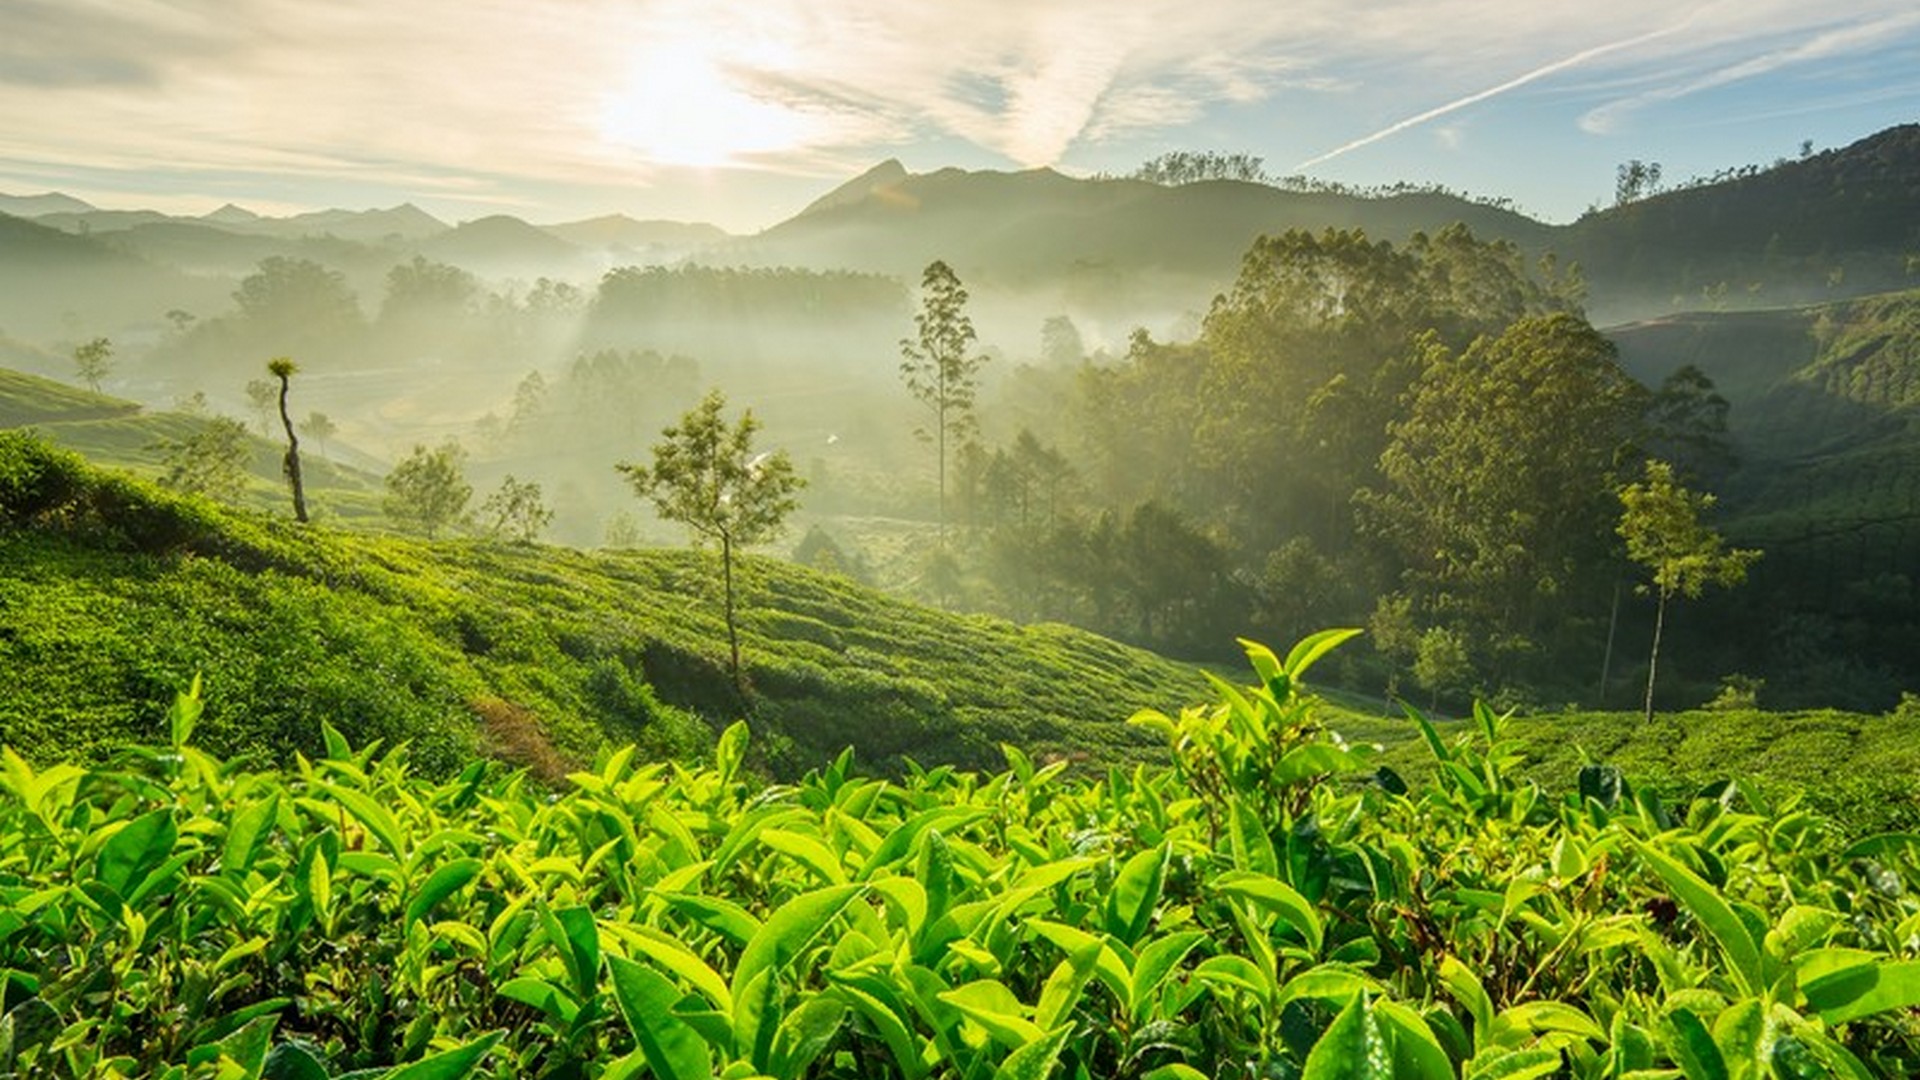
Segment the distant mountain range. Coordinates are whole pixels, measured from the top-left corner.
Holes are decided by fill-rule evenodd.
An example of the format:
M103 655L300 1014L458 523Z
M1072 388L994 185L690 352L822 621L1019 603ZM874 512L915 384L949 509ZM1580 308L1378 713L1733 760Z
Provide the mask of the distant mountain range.
M1835 300L1920 282L1920 125L1904 125L1835 150L1595 211L1566 226L1539 222L1501 204L1411 188L1372 194L1218 180L1173 186L1126 179L1077 179L1049 170L912 173L890 160L830 191L792 218L751 236L732 236L713 226L611 216L544 226L501 215L452 226L410 204L364 211L330 210L272 219L231 204L201 217L97 209L62 193L0 197L10 237L24 236L26 221L63 235L0 249L0 272L36 273L41 253L82 238L97 246L97 260L136 256L155 273L240 276L268 254L295 254L329 263L374 288L385 268L418 253L497 279L548 276L589 284L610 266L683 263L876 271L912 281L929 261L944 258L981 294L1049 296L1044 302L1119 320L1147 306L1203 311L1211 295L1228 285L1253 238L1289 229L1355 228L1393 242L1463 221L1479 236L1511 241L1528 254L1583 266L1596 322L1615 322L1710 306L1760 306Z

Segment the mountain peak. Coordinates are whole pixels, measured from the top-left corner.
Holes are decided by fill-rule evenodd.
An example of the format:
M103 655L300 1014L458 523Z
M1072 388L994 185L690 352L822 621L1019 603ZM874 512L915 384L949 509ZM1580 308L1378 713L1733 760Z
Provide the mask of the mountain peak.
M836 188L807 206L798 216L804 216L860 202L879 190L896 185L912 176L898 159L888 159Z
M218 224L245 224L262 220L259 214L230 202L203 216L202 220Z

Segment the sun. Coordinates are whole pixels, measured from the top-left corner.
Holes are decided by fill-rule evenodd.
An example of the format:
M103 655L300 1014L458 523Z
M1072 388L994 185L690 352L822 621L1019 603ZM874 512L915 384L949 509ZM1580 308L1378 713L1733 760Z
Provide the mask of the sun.
M603 141L632 150L658 164L714 168L805 146L816 127L815 119L799 109L755 94L740 85L714 57L695 50L654 51L634 60L622 88L603 99L598 128Z

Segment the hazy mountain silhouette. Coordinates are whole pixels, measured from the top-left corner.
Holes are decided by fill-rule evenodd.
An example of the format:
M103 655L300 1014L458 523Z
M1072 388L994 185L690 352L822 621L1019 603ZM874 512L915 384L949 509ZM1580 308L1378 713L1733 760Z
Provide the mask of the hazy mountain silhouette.
M800 212L800 217L843 206L856 204L878 191L894 186L910 178L910 174L897 159L888 159L817 199Z
M172 266L163 266L93 237L77 235L0 213L0 325L17 338L77 336L76 326L97 334L133 319L155 318L170 307L194 308L227 291L223 286L190 277Z
M83 213L96 209L82 200L60 193L50 192L38 195L26 196L0 194L0 212L21 218L33 218L52 213Z
M1238 181L1211 181L1172 187L1135 180L1070 178L1050 169L1010 172L946 170L910 175L890 161L830 193L788 221L724 249L724 256L759 264L853 269L915 276L933 258L944 259L961 273L1013 282L1067 278L1088 266L1200 276L1228 283L1254 237L1290 229L1360 228L1383 239L1402 240L1416 230L1435 231L1454 221L1465 221L1480 235L1537 245L1548 228L1517 214L1449 196L1409 195L1375 200L1340 194L1302 193Z
M250 225L262 221L262 216L252 211L230 202L203 216L201 220L218 225Z
M153 210L103 210L90 207L80 211L60 211L32 216L36 223L68 232L95 235L127 230L141 225L175 220L170 216Z
M643 253L653 250L691 251L730 239L730 234L715 225L662 220L637 220L621 213L582 220L541 226L542 230L570 244L585 248L621 250Z
M201 218L176 218L150 211L100 211L65 195L4 196L5 204L42 211L38 224L106 239L145 259L195 272L239 276L268 253L298 254L343 266L365 290L390 266L418 252L487 277L567 277L590 286L608 266L680 263L878 272L912 283L931 260L944 259L980 294L1027 321L1034 305L1079 312L1113 323L1203 311L1213 294L1229 285L1254 238L1291 229L1362 229L1372 237L1396 242L1462 221L1478 236L1512 241L1528 255L1581 264L1590 288L1589 310L1598 322L1621 322L1706 307L1760 308L1847 298L1920 282L1920 125L1906 125L1803 159L1730 171L1721 178L1590 213L1568 226L1542 223L1498 204L1435 191L1367 194L1222 180L1172 186L1127 179L1077 179L1046 169L1017 172L943 170L917 175L890 159L832 188L794 217L752 236L734 237L710 225L635 220L618 214L542 227L502 215L452 227L409 203L382 210L330 210L273 219L231 205ZM31 262L27 249L0 252L0 263ZM266 239L309 245L298 249L261 243Z
M425 239L413 246L429 258L459 266L484 277L513 276L576 276L593 271L584 249L513 216L494 215L462 223L453 229Z
M327 210L296 215L282 219L262 219L252 227L278 235L330 236L366 242L415 241L448 232L448 225L410 203L405 203L388 209L359 211Z

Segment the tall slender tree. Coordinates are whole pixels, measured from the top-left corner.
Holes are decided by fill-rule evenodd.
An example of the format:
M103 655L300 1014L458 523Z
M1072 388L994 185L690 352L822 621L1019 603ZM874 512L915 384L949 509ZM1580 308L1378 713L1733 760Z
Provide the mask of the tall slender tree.
M303 478L299 453L299 443L288 407L288 397L291 377L298 369L290 357L273 358L268 364L268 371L279 381L278 398L278 409L289 446L283 459L283 472L290 486L296 520L302 523L309 522L309 517L304 492Z
M947 479L946 460L949 438L960 439L976 428L973 412L978 372L986 357L975 352L976 332L965 310L969 295L950 266L936 259L923 273L921 310L915 317L917 336L900 342L903 359L900 370L910 393L934 414L931 430L922 429L918 434L935 444L938 478L940 540L944 546L947 523Z
M652 447L652 465L621 462L615 468L625 475L638 495L650 499L661 517L687 525L700 539L718 541L722 568L725 624L728 636L731 672L737 686L741 683L740 650L735 613L734 566L736 548L773 539L797 504L795 494L803 485L785 451L754 453L752 443L760 425L749 410L731 427L722 416L726 399L719 390L710 390L700 404L663 432L664 440Z
M1696 599L1708 584L1730 587L1744 582L1747 570L1762 554L1754 549L1725 549L1723 537L1700 519L1716 503L1713 495L1688 491L1675 480L1673 467L1664 461L1648 460L1643 481L1629 485L1618 492L1623 508L1617 531L1626 544L1628 557L1648 571L1651 581L1641 591L1654 593L1657 603L1644 710L1647 721L1652 719L1655 680L1667 604L1676 594Z

